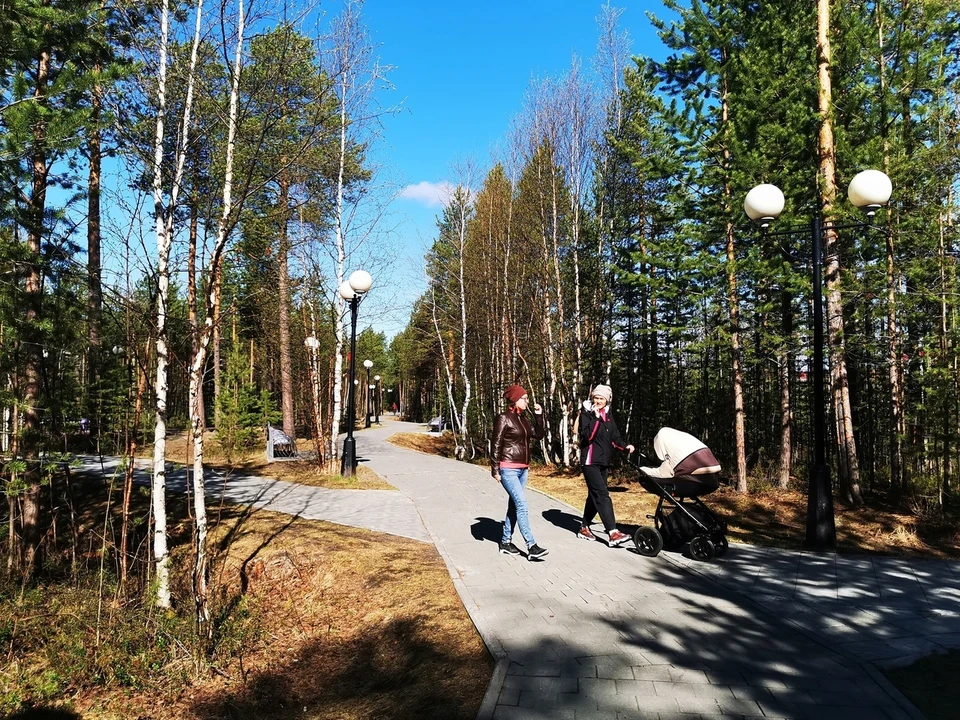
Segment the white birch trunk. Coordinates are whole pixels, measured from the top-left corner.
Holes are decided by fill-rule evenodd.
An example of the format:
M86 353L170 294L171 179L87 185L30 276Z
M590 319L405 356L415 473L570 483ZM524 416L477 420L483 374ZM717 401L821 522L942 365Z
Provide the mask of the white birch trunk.
M447 351L443 339L443 335L436 314L436 303L434 298L431 303L431 307L432 319L435 329L440 347L440 352L445 372L446 379L445 386L449 406L452 412L456 413L456 407L453 392L453 378L450 365L447 360Z
M333 407L331 414L330 466L331 472L336 468L340 457L338 441L343 391L343 353L345 338L343 320L347 305L337 292L345 279L346 251L344 232L344 189L348 143L348 102L351 91L350 55L352 51L350 27L354 18L349 7L344 18L346 28L335 51L338 58L337 68L338 72L337 80L340 124L339 129L339 152L334 215L336 262L335 274L336 278L335 302L338 320L335 324ZM355 418L347 418L347 422L353 423Z
M166 610L171 604L169 578L169 558L167 542L165 494L166 485L165 464L166 449L165 445L168 383L167 375L168 357L166 320L169 295L169 259L171 239L167 231L167 224L163 206L162 171L164 128L166 104L166 77L169 12L168 2L164 1L161 15L161 35L159 51L157 96L158 104L155 136L153 189L158 258L157 331L156 345L157 363L155 382L155 421L152 493L154 524L153 533L153 545L156 579L156 605Z
M564 97L561 107L565 112L565 162L570 190L571 232L571 243L574 279L573 285L574 295L573 323L575 336L573 373L568 395L562 404L562 451L564 464L577 461L580 457L577 444L571 445L572 428L571 415L575 416L578 411L576 407L583 382L583 346L584 342L579 247L581 232L581 206L585 192L585 183L591 159L589 135L593 123L590 110L594 103L581 77L579 63L573 63L564 88Z
M208 565L206 543L208 530L206 512L203 464L204 444L203 431L204 427L203 418L199 416L197 399L202 391L203 372L214 327L214 314L218 306L221 284L219 280L232 210L232 188L234 153L237 123L239 82L244 36L244 8L241 0L238 4L237 42L233 70L228 119L228 129L222 198L223 209L218 225L216 240L209 262L209 286L205 318L200 333L196 354L191 363L189 385L189 402L193 447L192 485L194 494L195 532L194 540L195 562L193 580L198 633L210 636L212 631L207 600Z
M467 238L467 228L469 209L468 201L469 185L469 175L468 177L467 188L461 188L463 197L459 197L459 221L458 226L459 262L459 271L458 276L461 325L460 360L460 372L464 385L464 398L459 418L457 419L464 449L469 443L469 433L467 423L467 415L472 393L472 385L467 372L467 335L468 331L466 313L466 293L464 273L465 253Z

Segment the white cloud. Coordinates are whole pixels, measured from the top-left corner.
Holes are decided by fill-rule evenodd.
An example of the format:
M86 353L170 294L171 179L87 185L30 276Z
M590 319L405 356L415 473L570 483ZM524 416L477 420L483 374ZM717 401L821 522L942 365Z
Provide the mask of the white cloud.
M419 183L408 185L399 193L399 197L419 203L429 207L441 207L447 204L454 190L454 186L446 181L435 183L424 181Z

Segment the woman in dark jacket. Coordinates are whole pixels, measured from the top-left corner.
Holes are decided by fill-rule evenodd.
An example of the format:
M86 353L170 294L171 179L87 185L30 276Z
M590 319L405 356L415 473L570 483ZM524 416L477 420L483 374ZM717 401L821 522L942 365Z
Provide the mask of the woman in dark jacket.
M509 405L506 411L496 418L491 441L491 470L493 477L497 478L509 496L507 513L503 523L503 532L499 547L500 554L521 555L521 551L512 543L512 532L518 524L527 546L527 556L529 560L540 560L549 552L537 544L529 524L525 488L530 460L530 439L543 439L542 407L538 404L534 405L535 423L531 424L523 414L530 402L524 387L515 384L506 389L504 396Z
M589 527L598 512L608 535L608 545L615 548L625 543L631 538L617 529L613 505L609 495L607 480L614 450L625 450L631 454L635 447L624 443L609 406L612 400L612 390L609 386L600 384L595 387L591 395L591 401L585 402L579 418L579 441L582 468L588 491L578 537L587 540L597 539Z

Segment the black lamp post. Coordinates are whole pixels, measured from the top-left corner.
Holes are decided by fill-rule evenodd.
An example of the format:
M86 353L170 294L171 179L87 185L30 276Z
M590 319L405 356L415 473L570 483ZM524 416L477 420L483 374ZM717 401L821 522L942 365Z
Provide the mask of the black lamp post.
M364 361L364 366L366 369L366 403L365 424L365 428L371 428L371 395L370 391L371 387L370 380L370 370L374 363L369 359Z
M357 270L350 275L349 279L341 284L339 291L340 297L349 303L351 315L351 339L350 343L347 422L347 430L341 460L341 474L345 477L352 477L355 473L356 465L356 448L354 435L355 413L355 392L356 388L355 371L356 331L358 308L361 301L372 285L372 278L368 272L361 270Z
M836 545L835 520L829 467L826 460L826 401L824 391L824 362L822 262L823 233L825 229L870 228L875 212L889 201L892 189L889 178L881 171L867 170L855 176L849 185L848 196L853 205L866 211L868 222L841 224L831 223L825 227L820 217L815 217L811 223L813 303L813 401L814 423L814 459L809 480L806 531L806 545L813 549L823 551ZM765 231L784 209L784 198L782 191L774 185L764 184L754 187L747 195L744 202L745 213ZM772 236L792 235L802 231L787 230L767 233Z
M374 381L375 385L374 392L374 404L375 424L379 425L380 423L379 417L381 409L381 375L374 375Z

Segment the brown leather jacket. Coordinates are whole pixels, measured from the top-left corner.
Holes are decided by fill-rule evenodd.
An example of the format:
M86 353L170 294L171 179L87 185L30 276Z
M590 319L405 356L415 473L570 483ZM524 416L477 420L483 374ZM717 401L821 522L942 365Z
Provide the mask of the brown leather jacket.
M544 430L542 415L534 415L535 421L533 425L524 415L508 410L497 417L494 426L491 441L491 471L493 476L498 476L500 463L505 462L519 463L530 465L530 439L541 440L544 436Z

